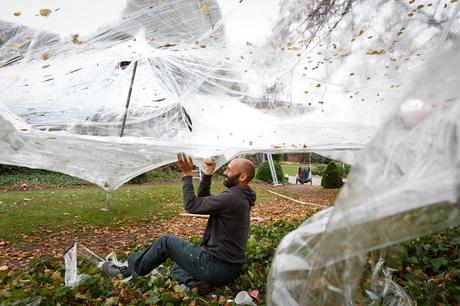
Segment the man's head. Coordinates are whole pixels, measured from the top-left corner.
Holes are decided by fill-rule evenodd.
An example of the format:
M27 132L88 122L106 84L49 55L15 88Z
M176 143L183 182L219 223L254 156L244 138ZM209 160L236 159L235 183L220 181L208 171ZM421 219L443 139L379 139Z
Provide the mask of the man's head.
M225 178L223 184L228 188L236 186L244 186L248 184L253 178L255 174L255 167L253 163L249 160L244 158L238 158L231 161L223 174Z

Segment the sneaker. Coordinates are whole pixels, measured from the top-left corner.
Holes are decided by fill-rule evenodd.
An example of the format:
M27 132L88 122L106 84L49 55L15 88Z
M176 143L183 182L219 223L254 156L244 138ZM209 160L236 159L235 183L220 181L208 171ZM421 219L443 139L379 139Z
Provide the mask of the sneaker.
M120 275L124 276L123 277L123 278L127 278L131 276L132 275L126 266L118 266L111 262L107 261L102 264L102 270L106 276L112 277L116 277Z
M211 291L212 287L211 283L207 281L200 281L197 285L197 292L199 296L204 296L208 295Z

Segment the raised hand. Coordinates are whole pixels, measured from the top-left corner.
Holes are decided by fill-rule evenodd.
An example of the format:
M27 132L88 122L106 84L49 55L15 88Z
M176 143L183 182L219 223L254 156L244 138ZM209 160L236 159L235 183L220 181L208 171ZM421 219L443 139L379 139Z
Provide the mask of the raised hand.
M192 175L193 165L193 161L191 157L182 152L179 152L177 155L178 161L178 165L184 176L190 176Z
M208 175L212 175L216 167L216 164L214 160L210 158L208 158L203 161L202 169L204 173L204 174Z

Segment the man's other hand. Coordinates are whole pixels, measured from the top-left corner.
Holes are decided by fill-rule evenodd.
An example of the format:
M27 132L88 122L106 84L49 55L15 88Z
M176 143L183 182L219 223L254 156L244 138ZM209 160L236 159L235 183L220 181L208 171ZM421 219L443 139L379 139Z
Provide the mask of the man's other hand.
M208 158L203 161L202 169L205 175L212 175L216 167L216 164L214 160L210 158Z
M193 165L193 161L191 157L182 152L181 152L177 154L178 161L178 165L184 176L192 176Z

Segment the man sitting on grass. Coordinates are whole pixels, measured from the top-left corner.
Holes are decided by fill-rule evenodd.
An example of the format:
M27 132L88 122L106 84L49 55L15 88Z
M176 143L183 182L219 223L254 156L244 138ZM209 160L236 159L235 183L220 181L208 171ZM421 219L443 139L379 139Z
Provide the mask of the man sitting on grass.
M254 205L256 198L255 192L247 185L253 179L255 172L255 167L251 161L243 158L232 160L225 171L223 185L229 189L215 196L210 195L211 180L215 167L214 161L207 159L203 165L204 174L199 186L197 196L195 196L192 178L193 160L184 153L178 153L178 164L183 174L183 189L182 187L184 209L189 213L210 215L202 238L201 247L197 248L179 237L172 235L164 235L142 252L135 252L128 255L128 267L120 267L110 262L105 262L102 266L104 273L109 276L114 277L120 274L127 278L134 273L145 276L169 258L174 261L172 273L179 281L192 288L197 288L200 295L205 295L209 293L212 286L222 286L236 279L240 274L242 265L245 261L245 252L249 231L251 209Z

